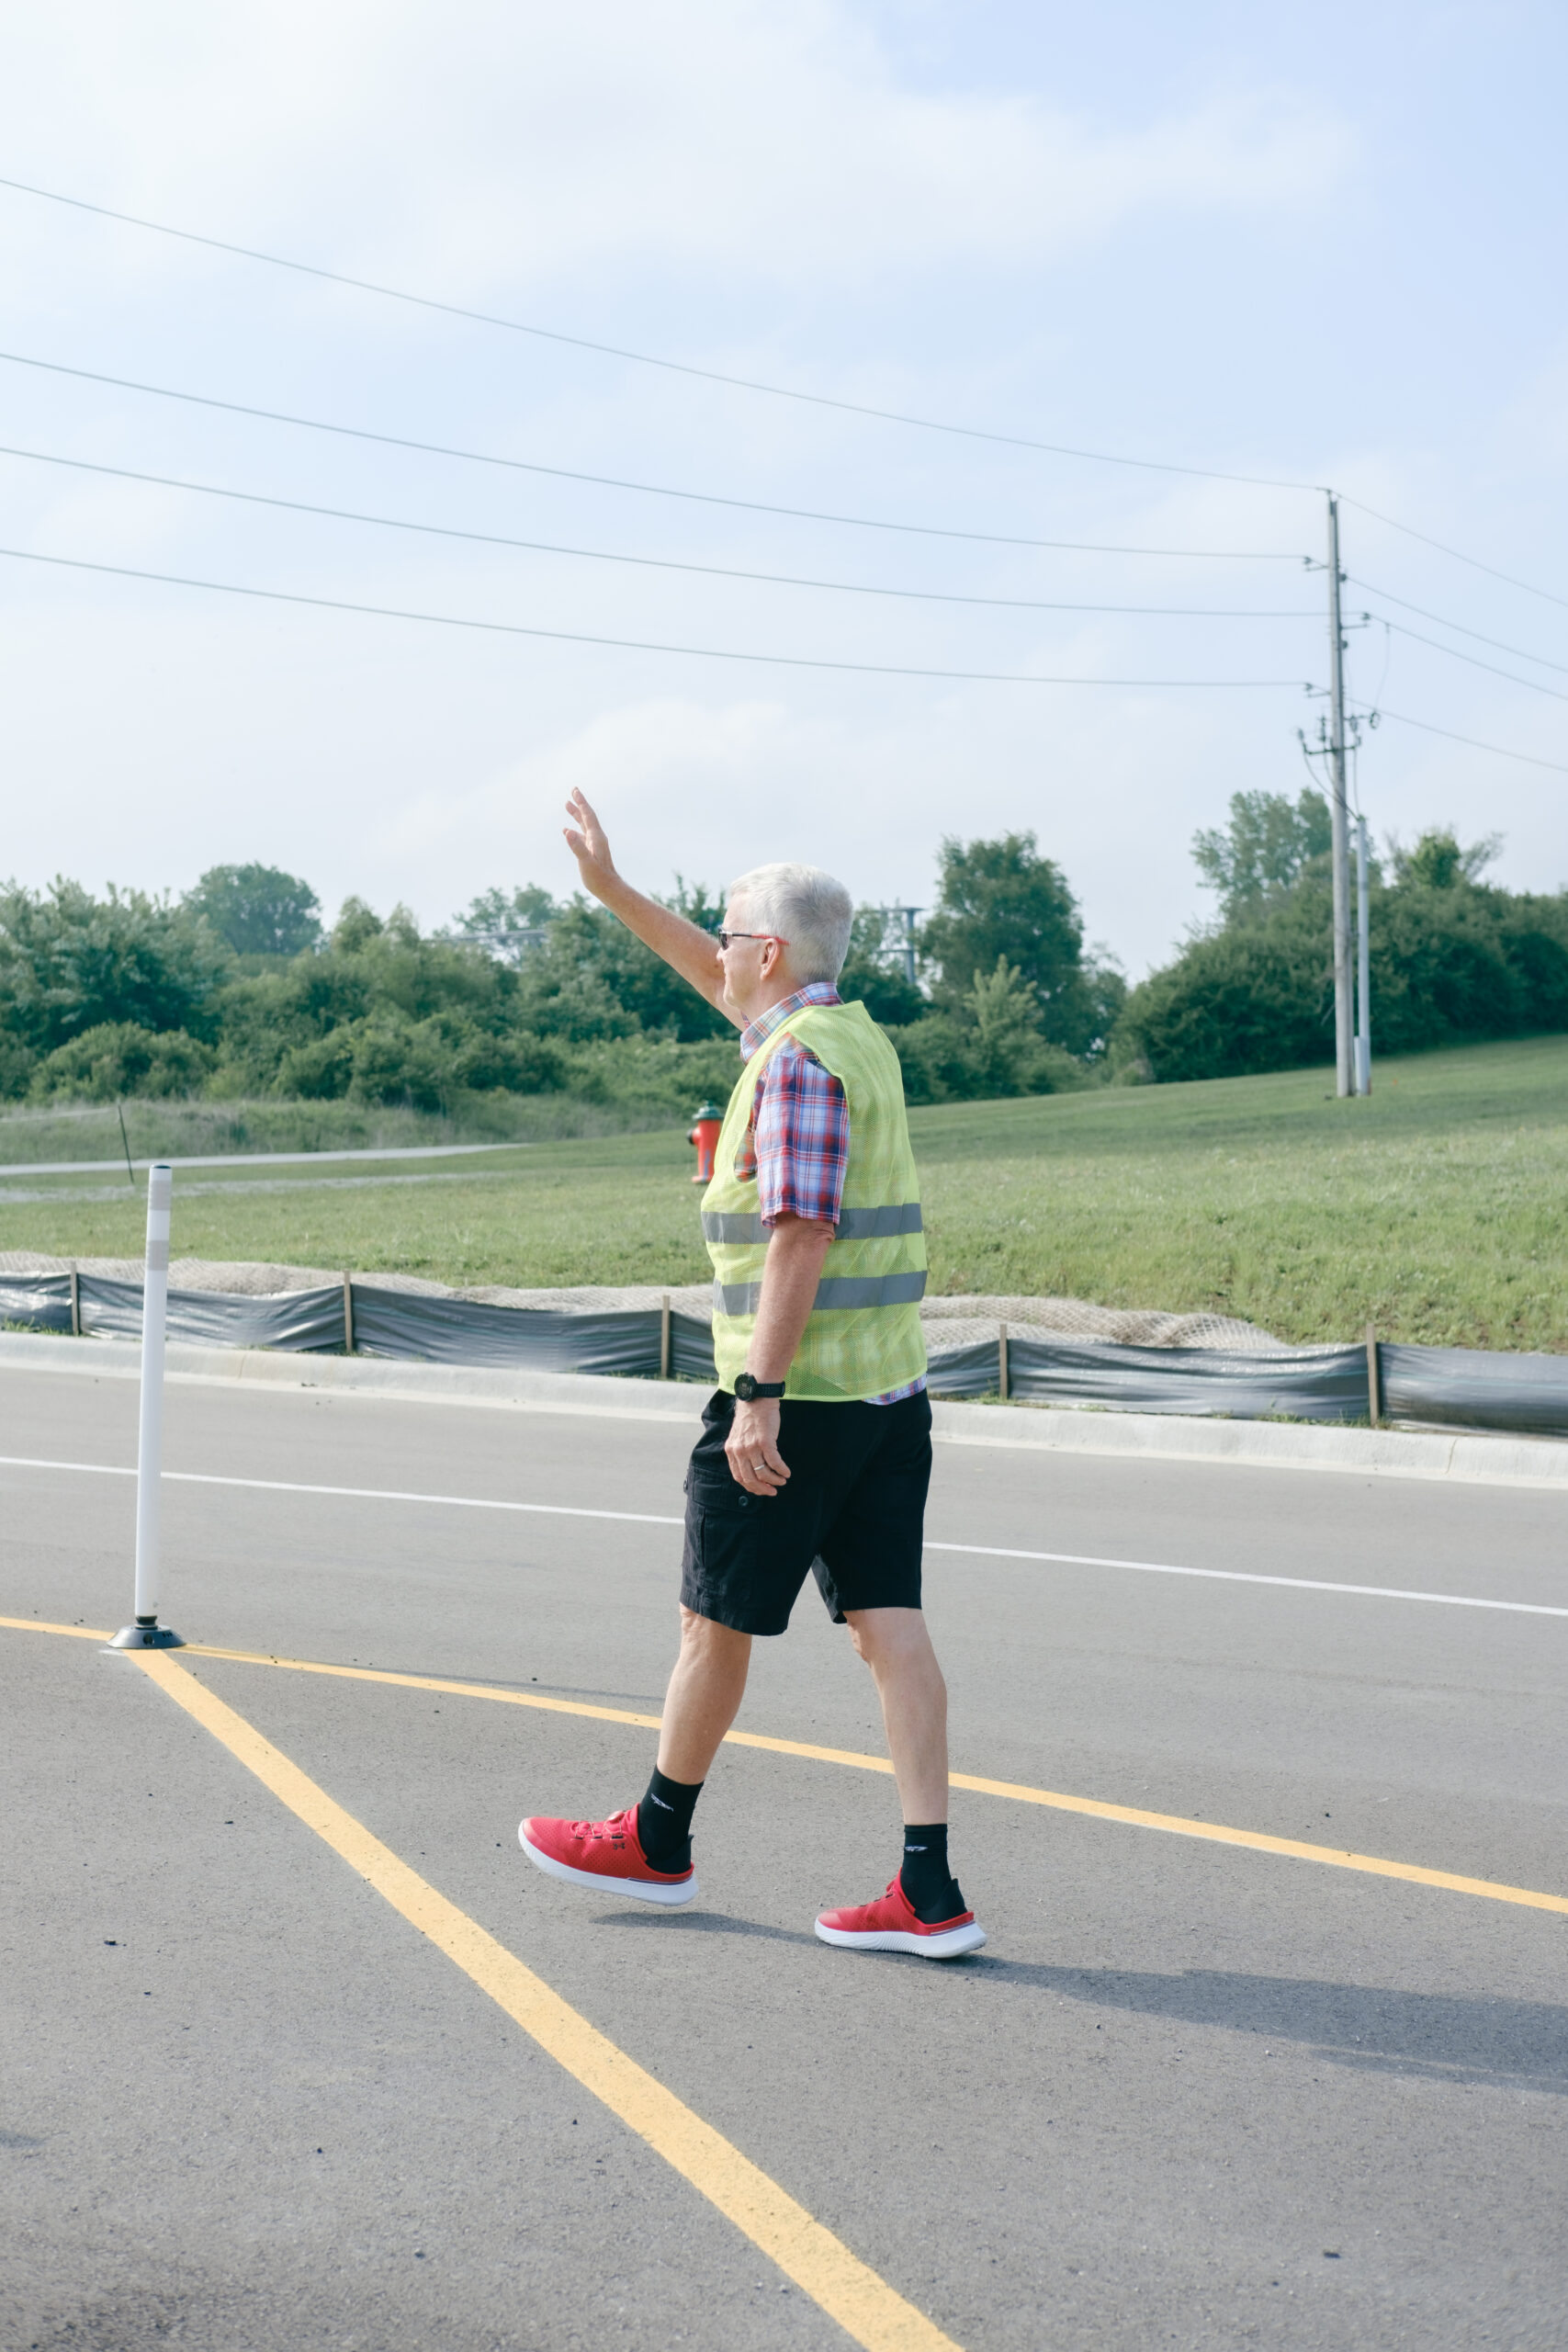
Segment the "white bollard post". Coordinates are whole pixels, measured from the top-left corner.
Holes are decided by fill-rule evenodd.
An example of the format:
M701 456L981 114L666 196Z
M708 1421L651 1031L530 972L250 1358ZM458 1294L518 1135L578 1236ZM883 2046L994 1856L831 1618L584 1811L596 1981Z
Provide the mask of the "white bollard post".
M111 1646L119 1649L184 1646L182 1636L158 1624L162 1430L172 1185L172 1166L155 1162L149 1171L138 1451L134 1622L116 1634Z

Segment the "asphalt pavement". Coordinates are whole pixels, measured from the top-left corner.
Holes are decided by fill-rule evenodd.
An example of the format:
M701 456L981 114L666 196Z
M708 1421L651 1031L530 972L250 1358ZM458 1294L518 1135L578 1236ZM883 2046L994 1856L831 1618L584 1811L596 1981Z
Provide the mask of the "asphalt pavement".
M1559 1897L1568 1895L1568 1613L1562 1501L1539 1491L940 1444L928 1532L936 1544L1094 1555L1097 1566L933 1550L926 1603L951 1687L956 1772L1190 1826L1195 1835L960 1788L951 1847L989 1946L949 1967L830 1951L811 1935L816 1910L878 1894L898 1860L893 1783L857 1764L744 1746L723 1750L697 1815L698 1905L670 1915L544 1880L515 1844L524 1811L597 1815L636 1799L652 1761L656 1714L673 1647L685 1431L679 1424L188 1383L169 1387L166 1466L222 1483L166 1483L164 1614L193 1645L410 1678L384 1682L184 1652L177 1664L394 1857L710 2130L717 2165L755 2165L872 2274L861 2341L989 2352L1144 2352L1144 2346L1560 2346L1564 2340L1568 1915L1216 1839L1215 1826ZM0 1628L6 1782L3 2345L42 2351L550 2352L564 2346L839 2347L850 2342L805 2255L793 2272L619 2113L135 1660L84 1636L130 1616L134 1384L0 1366L0 1613L72 1633ZM883 1752L870 1680L807 1586L788 1636L758 1646L741 1730L852 1757ZM1296 1580L1273 1585L1149 1573L1173 1566ZM394 1492L545 1507L492 1511Z

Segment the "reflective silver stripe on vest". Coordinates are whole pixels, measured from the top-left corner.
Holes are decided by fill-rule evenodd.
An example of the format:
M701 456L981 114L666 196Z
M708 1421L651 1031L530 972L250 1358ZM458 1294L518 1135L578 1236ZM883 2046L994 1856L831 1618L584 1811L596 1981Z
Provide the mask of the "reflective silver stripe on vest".
M819 1282L812 1311L877 1308L917 1302L924 1295L928 1277L924 1269L882 1276L826 1277ZM714 1287L714 1310L728 1317L754 1315L759 1308L762 1286L761 1283L726 1284L716 1281Z
M758 1213L704 1213L700 1220L704 1242L731 1245L765 1242L769 1237Z
M839 1240L886 1238L923 1231L920 1204L917 1203L842 1211L835 1230ZM701 1219L704 1241L723 1245L739 1245L765 1242L770 1237L758 1213L704 1213Z
M913 1202L902 1204L844 1211L838 1221L837 1233L838 1239L855 1239L888 1237L923 1231L920 1203Z

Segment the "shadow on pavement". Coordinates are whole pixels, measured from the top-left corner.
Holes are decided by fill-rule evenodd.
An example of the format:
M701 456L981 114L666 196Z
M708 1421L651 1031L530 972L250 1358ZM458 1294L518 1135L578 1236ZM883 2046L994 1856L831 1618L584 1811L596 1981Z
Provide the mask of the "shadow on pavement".
M1200 1970L1167 1974L1070 1969L978 1956L964 1971L968 1981L1054 1992L1064 2000L1303 2045L1325 2062L1356 2069L1469 2084L1568 2094L1568 2007L1499 1996L1470 1997L1397 1991L1381 1987Z
M1459 2084L1568 2094L1568 2007L1501 1996L1472 1997L1396 1991L1382 1987L1201 1970L1169 1974L1074 1969L998 1959L982 1952L936 1967L912 1955L852 1955L856 1960L927 1973L970 1985L1053 1993L1061 2000L1303 2046L1326 2064ZM622 1928L761 1939L818 1948L814 1934L705 1910L665 1912L651 1909L602 1913L594 1924Z
M597 1926L705 1934L723 1934L802 1944L827 1950L811 1932L781 1928L773 1925L701 1910L679 1909L662 1910L651 1906L638 1911L620 1910L598 1916L593 1924Z

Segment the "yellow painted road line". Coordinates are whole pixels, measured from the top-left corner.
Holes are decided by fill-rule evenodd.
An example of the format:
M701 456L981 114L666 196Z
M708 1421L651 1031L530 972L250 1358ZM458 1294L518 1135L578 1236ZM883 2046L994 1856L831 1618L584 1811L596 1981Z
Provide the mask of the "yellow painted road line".
M656 1730L661 1727L660 1716L487 1685L410 1675L383 1670L299 1660L276 1655L247 1652L194 1644L186 1645L186 1656L266 1666L290 1671L403 1687L584 1717Z
M618 2048L511 1953L340 1806L248 1722L211 1693L166 1651L127 1654L407 1920L435 1945L559 2064L699 2191L867 2352L959 2352L959 2347L739 2151Z
M1268 1834L1137 1809L956 1772L949 1777L953 1787L1126 1825L1373 1875L1568 1916L1568 1896L1530 1890L1386 1859L1274 1837Z
M1568 1915L1568 1897L1251 1831L968 1774L950 1773L951 1787L1123 1825L1399 1880L1456 1893ZM658 1730L661 1725L658 1716L482 1685L358 1668L295 1660L278 1656L191 1645L186 1654L318 1675L399 1686ZM893 1766L885 1757L733 1730L724 1736L727 1743L890 1776ZM85 1629L0 1616L0 1627L81 1635ZM107 1642L108 1634L95 1632L85 1637Z
M1568 1897L1535 1891L1223 1825L1184 1818L955 1771L949 1776L953 1788L1160 1832L1568 1915ZM653 1729L660 1729L660 1717L483 1686L354 1668L342 1668L194 1645L188 1654L427 1690ZM728 1744L891 1776L892 1765L885 1757L733 1730L724 1736Z
M85 1628L80 1625L51 1623L33 1618L27 1619L0 1616L0 1628L34 1631L63 1636L84 1638L106 1644L113 1638L110 1633L98 1629Z

